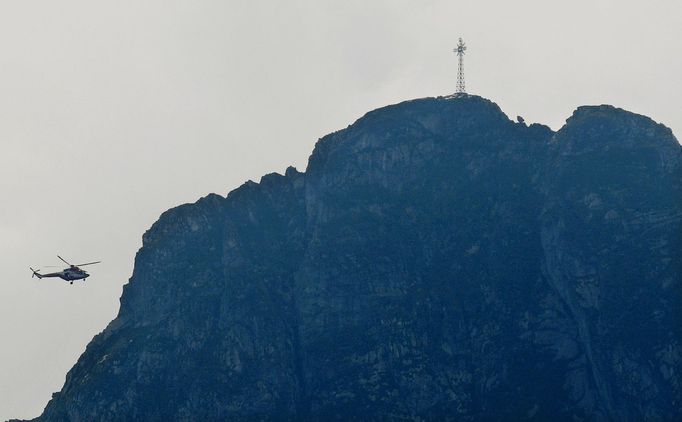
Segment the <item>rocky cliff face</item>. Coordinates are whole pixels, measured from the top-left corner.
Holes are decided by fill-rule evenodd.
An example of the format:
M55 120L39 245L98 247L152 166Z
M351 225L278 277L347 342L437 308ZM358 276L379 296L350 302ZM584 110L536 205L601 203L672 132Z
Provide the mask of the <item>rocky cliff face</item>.
M669 129L647 118L608 106L580 107L557 133L544 126L512 123L494 103L473 95L410 101L371 112L346 129L321 138L303 174L292 168L244 185L224 198L216 195L167 211L144 236L131 280L124 289L119 316L92 341L38 420L354 420L385 419L438 420L679 420L682 415L682 151Z

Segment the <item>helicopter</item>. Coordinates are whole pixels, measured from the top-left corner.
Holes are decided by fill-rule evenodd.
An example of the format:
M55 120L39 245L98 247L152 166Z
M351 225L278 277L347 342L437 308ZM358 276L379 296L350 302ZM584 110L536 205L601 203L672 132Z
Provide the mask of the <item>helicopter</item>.
M73 284L73 280L85 280L89 275L88 273L80 268L78 267L100 263L101 261L90 262L76 265L71 264L61 257L62 256L57 255L58 258L69 266L69 267L59 272L48 273L46 274L41 274L39 271L41 270L36 270L31 267L29 267L33 273L31 278L36 277L40 279L46 277L58 277Z

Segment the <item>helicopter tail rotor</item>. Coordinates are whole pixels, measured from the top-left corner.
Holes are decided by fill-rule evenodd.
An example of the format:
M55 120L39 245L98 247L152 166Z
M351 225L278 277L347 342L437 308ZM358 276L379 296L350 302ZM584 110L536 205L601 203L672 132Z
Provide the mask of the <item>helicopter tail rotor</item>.
M33 274L32 273L32 278L35 277L39 277L37 278L42 279L42 275L40 274L39 273L40 270L36 270L30 267L29 267L31 270Z

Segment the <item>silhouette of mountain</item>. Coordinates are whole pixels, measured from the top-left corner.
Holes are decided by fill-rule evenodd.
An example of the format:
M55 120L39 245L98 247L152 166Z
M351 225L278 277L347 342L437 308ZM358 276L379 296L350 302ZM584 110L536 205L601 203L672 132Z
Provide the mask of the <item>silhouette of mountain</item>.
M679 420L682 416L682 149L668 128L645 117L606 105L579 107L557 133L544 125L512 122L493 102L476 96L461 95L409 101L372 111L347 128L319 139L304 174L290 167L284 175L268 174L258 184L250 181L224 197L215 194L165 212L145 234L130 282L124 287L119 315L90 343L38 420L400 420Z

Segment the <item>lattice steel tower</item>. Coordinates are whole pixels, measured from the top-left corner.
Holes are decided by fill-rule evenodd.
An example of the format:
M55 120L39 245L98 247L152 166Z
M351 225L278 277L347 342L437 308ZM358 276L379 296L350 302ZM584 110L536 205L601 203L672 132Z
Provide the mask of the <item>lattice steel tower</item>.
M456 49L452 49L457 54L458 58L458 64L457 87L457 93L466 93L464 73L463 62L463 57L467 48L461 37L460 36L459 41Z

